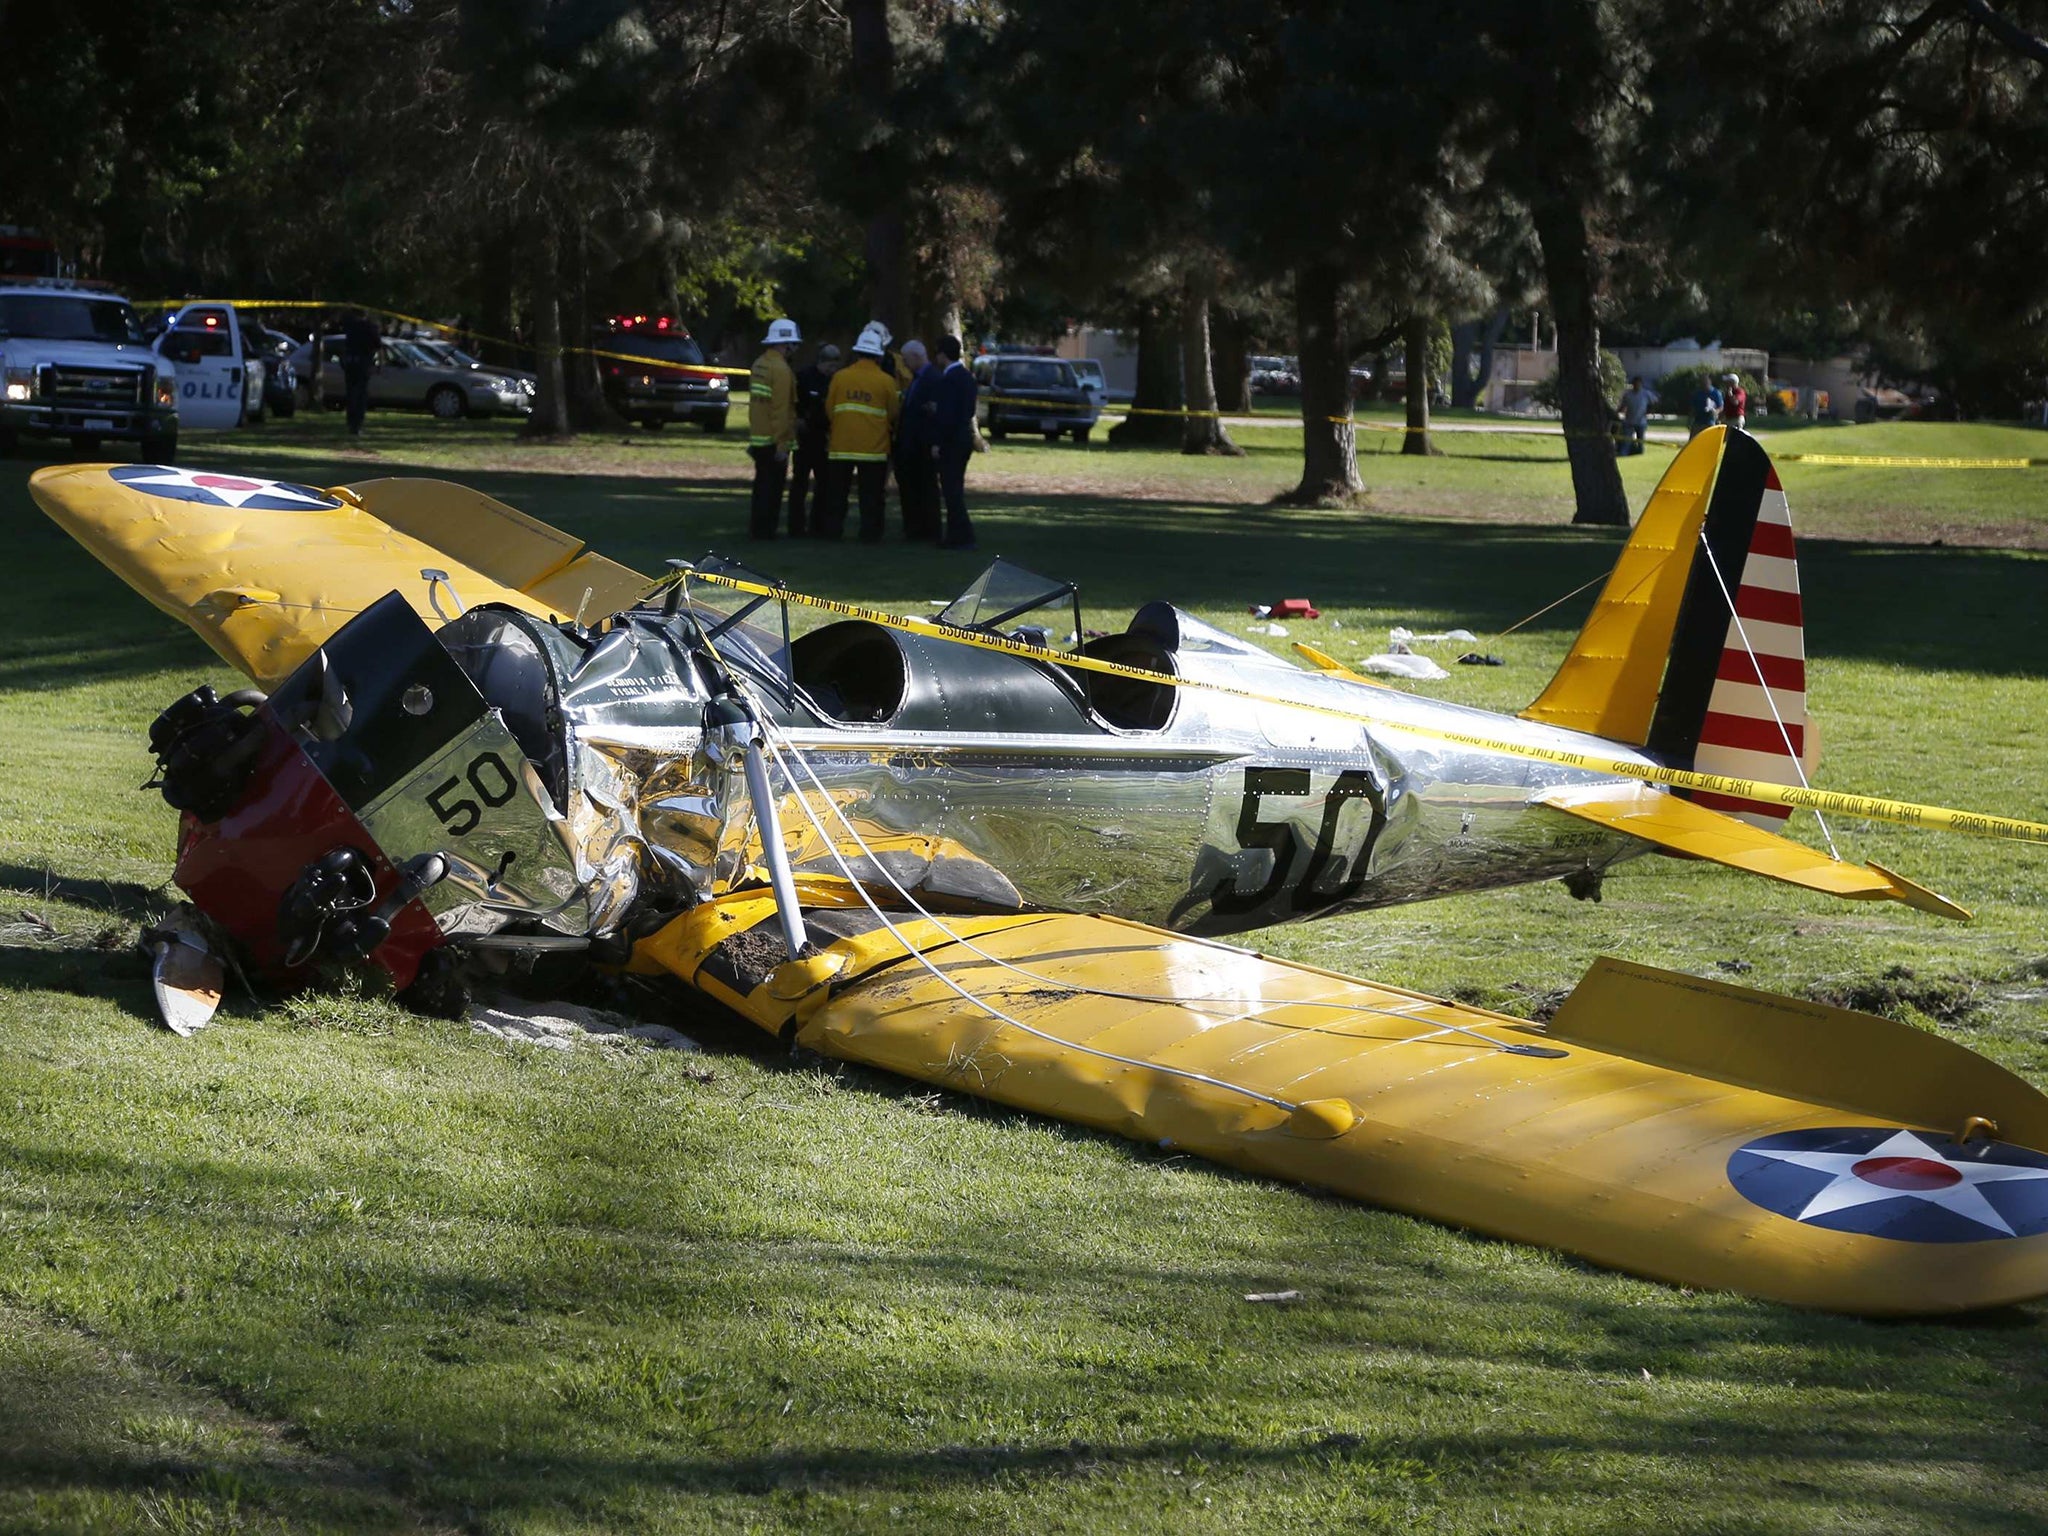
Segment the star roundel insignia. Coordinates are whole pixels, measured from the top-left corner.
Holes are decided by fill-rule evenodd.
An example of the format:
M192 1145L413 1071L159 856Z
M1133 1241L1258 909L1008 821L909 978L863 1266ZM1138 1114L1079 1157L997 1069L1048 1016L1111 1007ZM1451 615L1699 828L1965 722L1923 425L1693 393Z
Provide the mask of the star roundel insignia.
M1808 1225L1901 1241L1946 1243L2003 1239L2048 1233L2048 1155L2004 1143L1979 1141L1963 1146L1948 1136L1888 1127L1814 1128L1777 1134L1747 1142L1730 1156L1726 1174L1734 1188L1755 1205Z
M110 470L111 479L129 489L170 500L241 509L269 511L299 511L334 510L344 504L318 489L296 484L256 479L227 473L153 465L129 465Z

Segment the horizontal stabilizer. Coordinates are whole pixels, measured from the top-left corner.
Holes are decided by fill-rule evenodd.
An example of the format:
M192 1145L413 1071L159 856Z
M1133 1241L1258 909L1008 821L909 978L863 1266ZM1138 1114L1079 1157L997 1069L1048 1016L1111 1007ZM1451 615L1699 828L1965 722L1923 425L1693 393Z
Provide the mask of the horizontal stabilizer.
M1557 786L1536 795L1535 802L1656 845L1660 849L1703 859L1845 899L1895 900L1928 913L1968 921L1971 912L1946 898L1873 864L1858 865L1838 860L1751 823L1642 784L1607 784L1585 787Z

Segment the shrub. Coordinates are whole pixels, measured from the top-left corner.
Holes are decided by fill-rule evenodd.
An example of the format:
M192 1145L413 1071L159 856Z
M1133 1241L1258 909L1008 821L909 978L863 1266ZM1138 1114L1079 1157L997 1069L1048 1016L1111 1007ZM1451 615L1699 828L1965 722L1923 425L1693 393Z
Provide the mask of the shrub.
M1604 349L1599 354L1600 377L1602 396L1609 411L1617 410L1621 395L1627 386L1627 377L1623 365L1615 353ZM1539 406L1552 411L1562 408L1558 393L1557 376L1553 375L1536 383L1531 390L1531 399Z

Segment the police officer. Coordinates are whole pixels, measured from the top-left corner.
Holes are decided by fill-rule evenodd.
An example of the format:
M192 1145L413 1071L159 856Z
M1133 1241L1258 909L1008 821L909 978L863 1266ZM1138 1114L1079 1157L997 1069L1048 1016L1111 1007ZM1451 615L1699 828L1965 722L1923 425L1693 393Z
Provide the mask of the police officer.
M381 344L378 326L359 309L350 309L344 321L341 334L341 363L344 380L347 428L351 436L360 436L366 416L369 384ZM321 366L316 356L314 367Z

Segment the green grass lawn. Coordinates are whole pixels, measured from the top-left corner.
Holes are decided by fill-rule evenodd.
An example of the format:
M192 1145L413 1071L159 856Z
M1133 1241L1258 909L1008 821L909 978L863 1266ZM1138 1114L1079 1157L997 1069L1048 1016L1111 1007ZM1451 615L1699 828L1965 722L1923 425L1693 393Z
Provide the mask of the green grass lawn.
M233 1006L195 1041L155 1028L134 929L167 903L173 820L145 779L144 729L162 703L223 671L196 639L122 588L33 509L18 459L0 470L16 570L13 620L0 642L0 1531L439 1529L503 1532L885 1529L890 1531L2037 1532L2048 1527L2048 1306L1946 1323L1867 1324L1659 1286L1025 1117L875 1074L790 1062L716 1021L688 1018L706 1052L516 1046L358 997ZM972 467L983 551L1078 580L1097 628L1162 595L1242 632L1248 602L1309 595L1326 615L1291 632L1351 661L1382 646L1388 625L1471 627L1508 666L1453 669L1437 695L1513 709L1541 688L1591 597L1500 639L1498 632L1611 564L1616 535L1569 528L1569 480L1556 449L1367 459L1364 512L1277 510L1297 450L1256 428L1243 460L1010 444ZM1547 885L1267 932L1270 952L1524 1012L1543 1005L1604 953L1892 1011L2048 1082L2048 851L1850 823L1841 843L1975 908L1974 925L1822 900L1690 863L1635 861L1590 905ZM1837 470L1791 463L1784 473L1800 530L1825 784L2048 820L2048 473ZM347 448L329 419L189 445L188 460L328 484L393 472L460 477L640 565L742 545L745 461L737 441L671 433L540 448L499 427L374 417L367 450ZM959 588L980 557L782 543L745 553L798 586L908 611ZM1898 425L1814 431L1829 452L1980 454L2044 439L2016 429ZM1624 466L1638 502L1668 454ZM1244 1294L1286 1289L1298 1305L1246 1304Z

